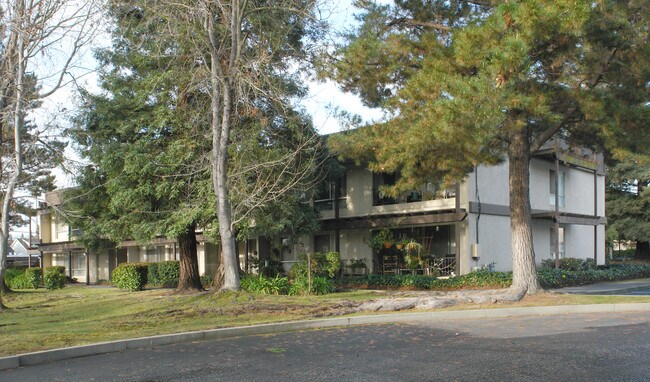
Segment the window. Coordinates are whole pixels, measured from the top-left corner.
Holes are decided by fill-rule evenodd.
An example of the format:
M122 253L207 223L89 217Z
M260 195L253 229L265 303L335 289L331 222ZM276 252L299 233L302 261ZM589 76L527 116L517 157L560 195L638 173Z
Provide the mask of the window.
M557 178L558 182L558 205L564 208L565 204L565 175L563 171L560 171ZM550 200L549 198L550 205L555 206L556 177L556 173L555 170L550 170L549 177L550 183L549 181L550 187Z
M559 257L564 259L565 255L565 236L563 227L559 227ZM552 258L555 259L555 232L556 232L554 228L550 228L550 253Z
M314 248L315 252L326 253L331 251L332 250L331 241L331 235L327 234L323 235L315 235L314 238Z
M346 173L342 175L337 181L325 180L317 187L314 197L314 206L318 211L333 210L334 208L334 199L336 198L337 184L338 188L339 208L346 209L347 191Z

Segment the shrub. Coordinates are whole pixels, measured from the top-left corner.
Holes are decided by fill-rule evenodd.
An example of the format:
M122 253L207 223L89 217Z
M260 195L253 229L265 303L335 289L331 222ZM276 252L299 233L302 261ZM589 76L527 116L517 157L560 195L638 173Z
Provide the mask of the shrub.
M213 275L206 274L199 277L202 285L204 289L208 289L211 287L213 279Z
M23 277L24 271L23 269L17 268L7 268L5 272L5 283L9 288L14 289L20 289L16 287L15 288L14 283L16 278Z
M151 263L146 263L147 265L147 283L152 285L156 285L157 286L161 284L158 275L158 271L159 263L157 262L149 262Z
M288 292L289 295L304 295L308 294L321 295L332 293L336 290L333 283L329 278L318 276L314 276L316 277L312 277L311 284L311 290L309 287L309 281L307 277L295 279Z
M283 265L281 261L273 259L269 259L263 260L258 258L254 258L250 260L250 265L253 270L257 270L257 273L265 275L265 276L274 277L278 275L282 276L285 273Z
M32 267L34 268L29 268L25 270L25 277L29 285L29 289L36 289L43 284L43 272L41 268Z
M113 272L112 277L112 281L115 286L121 289L126 289L130 291L135 291L142 290L147 282L147 275L148 265L145 263L127 263L118 266Z
M173 288L177 287L179 282L180 268L180 261L165 261L158 263L157 271L158 284L164 287L169 287Z
M563 259L559 259L559 268L564 270L571 271L576 271L594 269L597 267L593 259L566 258L561 258ZM541 270L548 269L555 269L555 259L542 259L541 266Z
M615 264L617 265L602 266L592 269L579 271L548 269L538 271L538 278L543 288L557 288L573 286L587 285L599 282L621 280L639 278L646 278L650 277L650 266L629 264Z
M512 282L512 277L510 272L491 272L482 270L458 277L443 279L439 279L433 276L417 275L388 275L372 274L361 276L354 276L342 277L334 280L336 285L342 287L383 288L406 288L429 289L442 289L440 290L471 288L504 288L510 286Z
M248 292L262 294L274 294L276 295L287 294L290 288L290 284L287 277L281 277L276 275L275 277L268 277L262 274L257 276L249 275L241 279L241 287Z
M328 252L326 253L300 254L297 261L291 269L290 274L291 279L297 279L308 276L308 267L307 262L310 261L311 277L318 276L332 278L338 274L341 268L341 260L339 252Z
M45 287L49 290L60 289L64 287L66 281L65 266L53 266L45 268L44 283Z

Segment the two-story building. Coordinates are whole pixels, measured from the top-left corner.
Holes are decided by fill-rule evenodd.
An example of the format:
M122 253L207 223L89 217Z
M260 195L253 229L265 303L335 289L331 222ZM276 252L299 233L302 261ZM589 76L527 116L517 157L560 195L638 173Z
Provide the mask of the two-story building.
M395 273L402 269L389 269L384 262L385 251L373 251L370 245L373 236L384 227L392 232L396 242L412 240L418 241L432 268L436 268L443 274L466 274L477 268L487 268L497 270L510 270L512 265L512 251L511 247L508 163L507 159L497 166L478 166L460 184L448 189L441 189L434 181L394 199L381 194L381 185L395 183L395 174L374 174L362 167L347 163L345 175L337 182L324 190L314 202L322 217L322 230L312 238L303 238L297 244L295 250L283 254L283 260L290 262L295 259L295 253L332 250L340 252L343 260L364 259L370 271ZM537 261L567 257L590 258L603 265L605 261L605 169L602 155L580 148L575 150L559 139L550 141L530 162L530 194L533 219L533 241Z
M254 237L238 244L240 264L247 269L251 258L280 260L287 272L301 253L336 251L340 253L345 265L354 259L364 261L369 272L397 273L405 271L402 265L385 263L385 255L392 250L378 251L371 248L372 238L382 229L389 229L396 242L417 241L428 263L421 272L435 268L443 274L466 274L477 268L511 270L511 255L508 159L496 166L479 166L460 183L450 188L442 188L435 182L426 183L419 189L394 197L382 194L382 186L396 182L395 174L373 174L365 167L347 163L345 174L335 182L326 184L316 195L312 204L320 213L322 223L320 232L310 237L286 237L273 243L265 237ZM566 257L589 258L602 265L605 260L605 170L602 156L588 150L571 148L560 140L550 141L530 162L530 192L533 217L533 241L537 261ZM40 213L41 251L44 266L64 264L70 277L89 283L110 279L111 271L121 262L149 262L179 259L175 240L160 238L143 245L132 241L120 243L117 248L89 252L75 240L75 230L70 228L56 211L61 202L61 192L47 194L47 208ZM206 241L199 232L197 236L200 274L212 274L218 267L220 247Z

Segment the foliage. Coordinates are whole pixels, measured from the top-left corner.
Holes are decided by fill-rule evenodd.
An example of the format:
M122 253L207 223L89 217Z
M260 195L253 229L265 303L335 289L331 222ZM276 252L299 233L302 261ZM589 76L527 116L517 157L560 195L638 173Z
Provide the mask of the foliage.
M138 291L143 290L147 282L147 273L148 267L147 263L126 263L118 266L112 273L112 282L117 288L124 289L131 291Z
M302 254L298 255L298 261L293 266L290 271L290 279L307 278L308 272L308 257L310 261L310 268L312 277L317 276L327 277L331 278L338 274L341 268L341 260L339 252L328 252L326 253L322 253Z
M212 285L213 279L213 275L209 274L205 274L200 277L201 283L204 289L210 289L208 288Z
M25 269L13 268L8 268L5 274L5 282L8 287L12 289L36 289L43 285L43 273L41 268L34 267Z
M43 280L45 288L49 290L60 289L65 286L66 279L65 266L52 266L45 268L45 272Z
M309 281L307 277L300 277L295 279L289 290L288 295L322 295L332 293L336 290L331 279L326 277L316 276L311 278L311 290L309 287Z
M271 258L264 260L258 258L254 258L250 260L252 269L256 271L260 274L270 277L278 276L284 275L284 268L282 262L279 260Z
M180 270L180 261L165 261L161 262L146 263L147 267L147 284L171 288L175 288L178 286Z
M43 269L36 267L32 267L25 270L25 277L29 286L29 289L36 289L43 285Z
M352 258L347 265L348 268L355 269L360 268L365 269L366 267L366 259L364 258L356 259L358 258Z
M383 249L386 243L390 243L391 245L395 242L395 238L393 233L390 229L386 228L381 228L377 233L373 235L371 239L369 240L368 244L375 253L377 253Z
M288 294L290 288L290 284L288 278L277 275L274 277L268 277L262 274L257 276L253 275L249 275L241 279L241 283L242 289L253 293L281 295Z
M448 290L482 288L505 288L510 286L512 282L512 272L493 272L482 270L465 275L444 279L420 275L385 275L373 274L362 276L352 276L340 277L333 280L334 284L339 288L345 287L362 288L411 288L435 290ZM538 275L541 285L545 288L558 288L585 285L601 282L650 277L650 266L642 265L627 264L593 267L588 261L580 262L569 261L566 265L574 270L539 269Z
M622 264L618 265L600 266L594 269L582 270L561 270L550 269L540 270L538 273L539 280L543 287L548 288L557 288L573 286L587 285L599 282L621 280L650 277L650 266L642 265Z
M360 1L359 26L349 34L324 66L323 75L336 81L346 90L359 94L367 105L383 108L386 113L383 121L335 137L329 142L335 152L369 168L374 173L395 173L399 175L396 184L384 190L393 196L434 180L449 184L462 180L478 165L494 165L509 156L511 215L518 230L513 230L514 286L534 293L537 289L530 214L529 169L530 157L553 139L562 139L570 144L589 147L618 146L621 140L632 140L647 129L648 113L647 85L650 81L650 50L647 45L649 2L589 2L531 0L523 2L399 1L387 6L374 1Z
M559 261L559 268L563 270L570 271L588 270L596 268L596 265L593 259L569 258L560 258ZM544 259L541 263L541 269L555 269L555 259Z

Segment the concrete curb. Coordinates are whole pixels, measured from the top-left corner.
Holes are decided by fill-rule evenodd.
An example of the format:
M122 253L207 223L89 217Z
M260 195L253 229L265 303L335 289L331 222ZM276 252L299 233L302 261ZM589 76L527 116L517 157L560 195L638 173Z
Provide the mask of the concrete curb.
M407 323L412 321L487 318L497 318L521 316L608 312L650 311L650 303L626 303L624 304L604 304L551 306L472 310L463 310L436 312L397 313L344 317L265 324L251 326L227 328L145 337L35 352L0 358L0 370L40 364L67 359L89 356L132 349L144 348L186 342L220 339L245 336L273 334L277 333L312 329L386 323Z
M561 290L551 291L551 292L559 294L570 294L593 295L619 295L638 290L650 289L650 284L633 287L613 289L603 289L583 290L585 291L577 290L568 290L564 291L560 289Z

